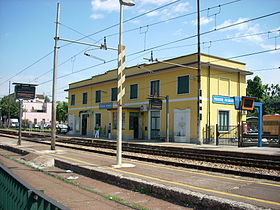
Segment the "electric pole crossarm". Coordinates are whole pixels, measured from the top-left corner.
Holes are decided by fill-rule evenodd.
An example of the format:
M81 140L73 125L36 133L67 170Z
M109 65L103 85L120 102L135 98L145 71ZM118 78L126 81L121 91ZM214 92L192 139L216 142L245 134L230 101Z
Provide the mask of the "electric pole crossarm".
M97 48L108 50L106 49L115 50L117 51L119 49L115 48L109 47L105 45L98 45L89 43L81 42L73 40L66 39L62 38L58 38L58 40L69 42L74 43L85 45L96 47L99 47Z

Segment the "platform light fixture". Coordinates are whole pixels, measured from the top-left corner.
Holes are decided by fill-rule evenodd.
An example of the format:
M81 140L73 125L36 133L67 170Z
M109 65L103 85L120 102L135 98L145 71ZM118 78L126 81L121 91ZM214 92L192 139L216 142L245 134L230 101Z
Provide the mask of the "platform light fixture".
M123 90L124 86L125 78L125 74L124 76L123 71L125 68L125 48L122 44L122 40L123 20L123 6L134 6L135 4L133 1L129 0L119 0L120 6L120 13L119 34L118 55L118 71L117 75L118 83L118 122L117 131L118 135L117 140L117 165L118 167L122 167L122 109L123 101L122 101L125 90Z

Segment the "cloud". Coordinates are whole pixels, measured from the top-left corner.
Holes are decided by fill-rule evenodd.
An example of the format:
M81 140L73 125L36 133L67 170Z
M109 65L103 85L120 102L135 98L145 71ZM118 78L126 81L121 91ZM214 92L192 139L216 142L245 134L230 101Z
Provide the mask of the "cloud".
M119 9L119 1L117 0L92 0L91 3L93 12L94 11L102 11L109 12L118 11Z
M269 42L270 39L264 38L265 35L267 38L267 34L260 35L246 36L247 35L253 34L262 33L263 31L260 24L256 23L244 22L246 23L244 23L223 29L223 31L235 31L234 37L236 37L245 36L240 38L234 39L234 41L239 42L249 42L255 44L260 47L266 50L274 49L276 46L272 44L266 44L267 40ZM249 18L239 18L238 20L234 21L230 19L225 21L221 24L216 27L218 29L246 21ZM278 28L271 31L279 30L280 26L279 28Z
M170 0L136 0L138 1L134 1L138 4L142 4L143 5L147 4L162 5L168 3L170 3Z
M213 18L201 17L200 20L200 25L205 25L213 21L214 19ZM197 25L197 20L194 20L190 22L194 25Z
M189 10L189 4L188 2L184 2L173 6L166 8L162 10L153 11L153 12L147 14L148 17L154 16L158 16L163 20L168 19L173 17L178 16L178 14L186 12L190 11ZM145 12L145 10L142 10L142 12Z
M181 28L179 29L174 32L173 33L174 36L182 36L183 34L183 29Z
M94 12L90 17L93 19L99 19L104 17L105 15L99 13L102 12L109 13L114 12L118 12L119 10L119 1L117 0L91 0L91 4L93 12ZM188 6L189 8L189 3L187 2L181 2L183 3L176 4L171 6L166 9L161 10L157 10L147 14L146 16L151 17L159 16L162 19L167 19L173 17L178 14L181 13L189 11ZM149 10L144 8L149 5L154 6L152 5L160 6L164 4L171 3L171 1L169 0L134 0L136 4L136 8L137 7L135 11L139 11L137 12L142 13L143 13L148 11Z
M95 19L101 19L105 16L102 14L92 14L90 17L90 18Z
M226 20L221 24L216 27L217 29L227 27L231 25L237 24L242 22L248 20L248 18L239 18L238 20L234 21L233 21L230 19ZM246 29L247 27L248 29L248 23L243 23L245 24L241 24L234 26L224 29L225 30L237 30L242 31Z
M148 17L159 16L160 14L160 12L158 11L154 11L147 14Z
M172 8L173 11L171 12L177 13L188 12L189 11L188 6L189 8L189 3L187 2L182 2L184 3L180 3Z

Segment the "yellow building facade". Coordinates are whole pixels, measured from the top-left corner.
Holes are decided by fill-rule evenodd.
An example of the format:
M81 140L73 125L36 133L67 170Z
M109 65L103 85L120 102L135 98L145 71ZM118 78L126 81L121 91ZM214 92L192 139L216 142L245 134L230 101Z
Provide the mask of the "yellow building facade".
M170 141L197 143L198 80L197 71L197 54L191 54L161 62L125 68L126 81L125 79L125 93L123 103L123 139L135 139L156 140L165 139L168 134ZM235 96L246 96L246 75L253 74L245 69L245 64L238 62L204 54L201 54L201 78L202 100L202 114L201 127L202 137L206 139L206 127L218 124L221 132L228 132L229 126L239 124L237 123L246 117L240 111L235 110L234 101ZM69 102L69 124L72 129L72 133L90 136L94 136L95 128L100 126L100 137L107 137L109 122L112 132L112 139L116 139L117 129L117 70L110 70L103 74L95 76L89 79L69 84L68 94Z

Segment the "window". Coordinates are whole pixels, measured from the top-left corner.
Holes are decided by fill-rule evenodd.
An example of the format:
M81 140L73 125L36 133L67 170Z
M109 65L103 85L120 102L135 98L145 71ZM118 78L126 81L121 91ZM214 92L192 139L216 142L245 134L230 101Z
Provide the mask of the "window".
M134 99L138 98L138 84L132 84L134 85L130 85L130 99Z
M101 101L101 90L97 90L99 91L96 91L95 101L96 103L100 103Z
M88 97L88 93L86 92L87 93L83 93L82 99L82 103L85 104L87 104Z
M111 88L111 101L117 101L117 89L118 91L117 87L113 87L115 88Z
M101 113L95 113L95 126L98 124L101 128Z
M185 75L187 76L181 76L177 78L177 94L184 94L189 93L189 75Z
M75 105L75 95L71 95L71 105Z
M219 111L219 131L229 131L229 111Z
M135 121L138 121L139 113L137 112L130 112L129 115L129 130L134 130L135 128Z
M118 119L118 112L113 112L113 129L117 129ZM123 111L122 116L122 128L124 131L125 127L125 114Z
M160 90L159 92L160 88L160 81L158 80L154 80L156 81L151 81L151 89L150 94L152 95L159 96L160 94Z

